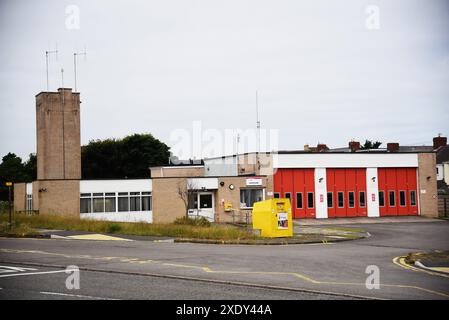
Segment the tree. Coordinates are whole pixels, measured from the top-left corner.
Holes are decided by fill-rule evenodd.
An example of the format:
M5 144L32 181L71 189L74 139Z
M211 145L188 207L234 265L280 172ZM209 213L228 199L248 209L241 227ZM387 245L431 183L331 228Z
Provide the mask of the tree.
M27 181L35 181L37 178L37 158L36 154L32 153L28 155L30 156L29 157L28 159L24 164L24 174L26 175L27 179Z
M9 153L3 157L0 166L0 200L8 200L8 189L4 183L9 181L14 183L21 182L28 182L32 181L32 170L28 171L25 167L27 165L23 163L20 157L13 153ZM30 158L27 163L30 163L27 168L31 166L32 161Z
M370 140L365 139L367 140L365 142L361 147L362 150L374 149L378 149L382 143L383 142L376 141L374 142Z
M183 201L185 208L185 217L189 219L188 213L189 209L193 208L198 191L199 191L197 185L189 179L185 179L178 182L177 190L179 198Z
M83 146L81 151L82 163L82 179L114 178L118 179L125 178L146 178L150 177L150 167L163 165L167 164L170 155L168 146L164 143L155 138L150 134L134 134L121 139L116 139L96 140L90 141L88 145Z

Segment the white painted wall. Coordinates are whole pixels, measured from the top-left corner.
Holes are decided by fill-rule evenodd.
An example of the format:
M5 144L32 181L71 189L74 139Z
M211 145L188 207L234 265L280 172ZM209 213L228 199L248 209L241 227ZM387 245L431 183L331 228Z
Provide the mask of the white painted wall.
M123 179L121 180L80 180L80 193L107 193L130 192L152 192L152 179ZM84 219L100 220L122 222L142 222L153 223L153 218L152 211L134 211L130 212L117 212L105 213L101 212L89 213L81 213L79 218ZM116 209L118 207L116 202Z
M328 218L327 197L327 189L326 168L315 168L315 195L316 217L317 219Z
M108 192L136 192L140 191L151 192L152 190L152 179L122 179L120 180L80 180L80 193Z
M449 162L447 162L443 164L444 172L444 180L447 185L449 185Z
M379 209L378 188L378 172L377 168L367 168L366 173L366 180L367 192L366 196L367 208L367 213L368 217L379 217L380 215Z
M135 212L125 212L103 213L80 213L80 219L102 220L103 221L126 222L142 222L151 223L153 222L152 211L147 211L143 212L137 211Z
M418 167L418 158L417 154L385 153L386 154L368 153L349 153L345 154L329 153L307 153L305 154L279 154L273 158L273 168L349 168L402 167Z
M214 189L218 189L218 178L189 178L188 180L188 184L194 186L194 189L206 189L210 190Z
M438 164L436 165L437 169L437 180L440 181L444 180L444 165L442 164Z

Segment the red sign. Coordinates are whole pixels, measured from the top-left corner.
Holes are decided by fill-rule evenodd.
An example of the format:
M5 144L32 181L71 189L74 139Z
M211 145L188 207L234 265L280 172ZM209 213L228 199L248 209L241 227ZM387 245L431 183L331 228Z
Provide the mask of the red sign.
M373 192L372 197L372 201L375 202L376 200L376 196Z

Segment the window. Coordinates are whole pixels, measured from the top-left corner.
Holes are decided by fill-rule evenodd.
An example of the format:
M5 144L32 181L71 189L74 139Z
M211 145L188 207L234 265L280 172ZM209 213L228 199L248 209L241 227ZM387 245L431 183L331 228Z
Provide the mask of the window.
M332 192L328 192L327 195L327 207L329 208L333 208L333 194Z
M80 201L80 213L91 213L92 211L91 202L91 198L81 198Z
M410 205L412 206L416 206L416 191L412 190L414 191L410 191Z
M395 205L395 191L389 191L389 205L390 207L394 207Z
M254 202L262 201L263 199L263 189L258 188L260 189L241 189L240 192L240 199L241 207L244 208L252 208Z
M130 192L130 211L140 211L140 192Z
M291 202L291 192L286 192L285 194L285 198L289 199Z
M93 212L104 212L104 194L102 193L93 193Z
M280 198L280 193L276 192L274 194L274 198Z
M151 211L151 192L108 192L104 193L80 193L80 213L104 212L108 213L136 211Z
M116 212L116 198L115 193L105 193L105 212Z
M303 194L301 192L297 192L299 193L296 193L296 208L298 209L302 209L303 207Z
M200 194L199 199L200 204L200 208L198 209L209 209L213 208L213 203L212 194Z
M363 191L359 192L359 206L362 208L364 208L366 205L365 193L366 192Z
M151 211L152 209L152 201L151 192L142 192L142 211Z
M81 193L80 196L80 213L91 213L92 211L92 198L91 200L92 194L90 193Z
M310 192L307 194L308 208L314 208L314 194L313 192Z
M121 212L126 212L130 211L129 208L129 193L127 192L119 192L118 195L118 211Z
M385 196L384 191L379 191L379 205L380 207L384 207L385 205Z
M193 210L193 209L197 210L198 208L198 192L191 192L186 196L188 197L188 201L189 209Z
M351 192L348 193L348 202L349 208L354 208L355 206L355 193L351 191Z
M343 208L344 206L344 192L338 192L338 208Z
M400 205L401 207L405 207L406 205L406 192L404 191L400 191Z
M32 199L32 194L27 194L26 197L26 211L31 211L33 210Z

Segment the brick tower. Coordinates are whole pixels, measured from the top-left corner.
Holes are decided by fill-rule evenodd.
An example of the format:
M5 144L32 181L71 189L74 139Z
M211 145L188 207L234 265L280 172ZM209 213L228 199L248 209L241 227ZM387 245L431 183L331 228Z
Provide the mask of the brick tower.
M81 159L80 136L80 98L79 93L72 92L71 88L61 88L56 92L42 92L36 95L36 119L37 141L37 180L68 180L72 179L76 180L81 178Z

